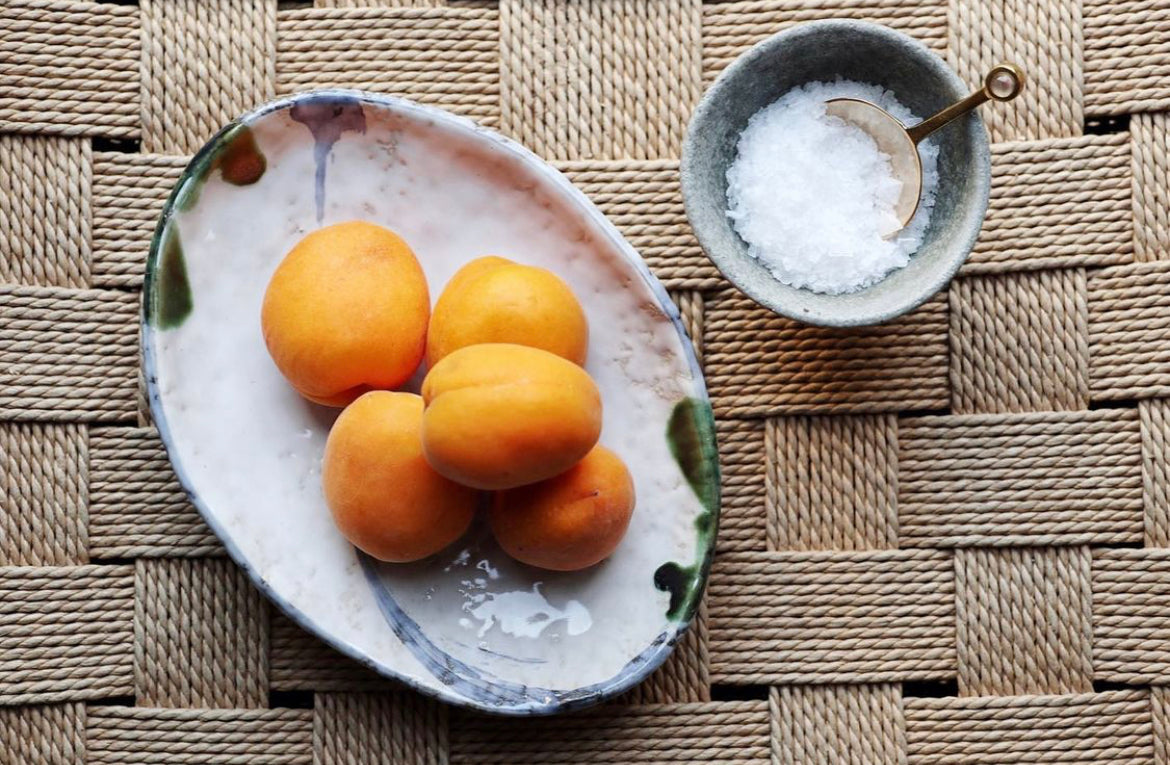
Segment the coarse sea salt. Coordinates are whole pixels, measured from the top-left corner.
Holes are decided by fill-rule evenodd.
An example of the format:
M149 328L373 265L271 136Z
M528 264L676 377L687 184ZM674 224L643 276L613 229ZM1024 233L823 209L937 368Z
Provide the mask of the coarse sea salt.
M738 155L728 170L728 215L753 256L783 283L821 293L837 294L851 292L873 285L894 270L905 266L922 241L930 220L938 184L937 147L929 138L918 145L923 171L922 196L911 223L888 240L882 234L899 227L894 211L902 183L893 175L889 159L864 130L826 114L825 103L832 98L858 98L877 104L908 127L921 120L880 86L841 80L829 83L811 83L795 89L753 115L738 141Z

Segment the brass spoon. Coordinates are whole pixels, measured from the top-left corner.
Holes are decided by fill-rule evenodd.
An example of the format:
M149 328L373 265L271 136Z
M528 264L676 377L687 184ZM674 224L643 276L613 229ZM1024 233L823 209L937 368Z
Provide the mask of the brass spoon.
M872 136L881 151L889 156L894 176L902 182L901 192L895 207L895 214L903 227L909 223L918 207L922 186L922 166L916 146L923 138L989 100L1008 101L1016 97L1022 90L1025 78L1022 70L1013 64L999 64L992 68L985 78L982 88L909 129L885 110L867 101L850 98L831 99L827 103L825 112L857 126Z

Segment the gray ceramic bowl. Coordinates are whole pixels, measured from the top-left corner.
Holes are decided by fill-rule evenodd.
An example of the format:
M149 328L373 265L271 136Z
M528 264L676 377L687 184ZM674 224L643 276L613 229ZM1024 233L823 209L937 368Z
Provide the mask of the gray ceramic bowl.
M945 287L970 252L986 212L990 182L989 144L985 127L977 113L966 116L933 134L940 148L938 163L940 182L932 218L921 247L908 264L869 288L841 295L828 295L784 285L751 256L727 216L727 168L736 156L738 138L752 115L803 83L841 78L884 86L916 114L926 117L971 91L940 57L912 38L879 25L845 20L803 23L759 43L732 63L705 94L691 119L683 149L682 186L688 219L703 249L725 277L758 302L780 314L812 324L847 327L879 323L908 312Z

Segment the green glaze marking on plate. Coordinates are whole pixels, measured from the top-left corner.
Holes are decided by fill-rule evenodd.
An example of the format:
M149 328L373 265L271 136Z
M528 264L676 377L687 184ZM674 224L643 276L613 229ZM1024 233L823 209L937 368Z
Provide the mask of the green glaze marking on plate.
M686 398L675 405L668 422L667 437L671 452L687 480L709 515L713 515L717 509L719 498L719 474L712 409L709 403L693 398Z
M175 207L179 212L187 212L194 208L200 197L204 182L202 178L191 176L185 180L177 196Z
M156 275L155 305L150 320L161 329L171 329L181 325L194 307L180 238L173 225L168 225L163 233Z
M665 563L656 570L654 580L656 588L670 593L670 602L667 612L668 619L687 620L693 615L701 595L701 585L710 561L710 551L713 544L719 503L720 479L712 409L708 402L688 397L675 405L669 420L666 435L671 452L692 489L703 505L704 511L695 520L698 543L699 559L693 565L683 566L675 562Z
M654 576L654 583L656 588L661 591L669 592L670 598L666 616L672 620L681 621L690 616L698 602L690 603L693 598L692 592L695 588L695 581L698 571L695 565L684 567L674 562L669 562L656 569Z
M238 186L255 184L263 175L267 168L266 158L260 150L250 127L237 123L225 129L211 151L192 166L176 205L180 211L189 211L197 204L203 188L211 173L218 170L222 179L227 183Z

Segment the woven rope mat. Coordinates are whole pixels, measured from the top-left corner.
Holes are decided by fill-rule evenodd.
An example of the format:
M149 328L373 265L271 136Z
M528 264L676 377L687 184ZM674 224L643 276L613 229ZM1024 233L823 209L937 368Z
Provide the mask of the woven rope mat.
M1170 0L508 0L391 7L380 3L160 0L111 3L56 0L0 0L0 763L15 763L766 763L1170 763L1170 133ZM258 595L183 498L144 405L136 340L142 272L155 217L186 159L222 122L271 97L323 85L396 93L467 115L517 138L561 167L614 220L672 291L702 354L719 421L726 498L718 553L702 618L666 667L630 695L589 714L541 721L500 721L449 709L367 673L302 632ZM689 234L678 191L678 154L687 116L706 84L745 47L795 22L830 17L866 18L912 34L944 55L970 83L1001 58L1021 63L1032 78L1021 100L986 112L994 144L992 205L978 247L951 289L895 324L844 333L799 326L760 310L722 281Z

